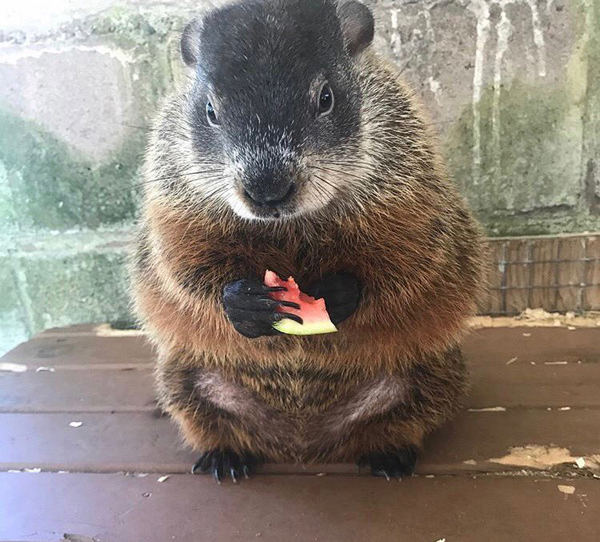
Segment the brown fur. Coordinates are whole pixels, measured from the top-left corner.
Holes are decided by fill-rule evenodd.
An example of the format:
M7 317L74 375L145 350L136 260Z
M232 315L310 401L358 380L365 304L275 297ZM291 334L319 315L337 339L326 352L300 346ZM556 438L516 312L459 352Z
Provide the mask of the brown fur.
M431 137L410 93L391 68L367 51L360 59L360 79L364 94L362 138L358 145L363 165L347 160L344 196L308 216L267 223L242 220L221 203L207 201L201 206L192 204L184 188L176 194L165 192L157 180L166 176L185 187L184 171L199 167L193 163L186 126L186 93L168 100L156 126L147 159L145 207L133 272L135 307L158 350L157 382L163 405L178 423L187 442L198 452L227 447L239 452L252 452L268 460L332 461L355 460L366 452L421 444L423 437L455 413L465 392L465 368L458 345L481 286L483 252L480 232L440 164ZM304 337L278 336L249 340L237 333L228 321L222 308L221 291L225 284L243 278L261 279L266 268L285 276L294 275L301 287L329 274L347 270L359 278L364 288L360 309L332 335Z

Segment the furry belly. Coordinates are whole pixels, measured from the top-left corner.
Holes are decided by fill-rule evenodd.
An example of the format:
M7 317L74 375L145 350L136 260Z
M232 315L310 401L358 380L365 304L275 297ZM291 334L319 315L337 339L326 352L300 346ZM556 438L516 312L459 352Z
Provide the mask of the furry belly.
M356 379L341 379L341 375L333 375L317 371L288 372L281 369L270 369L260 376L256 373L239 375L235 380L226 378L221 372L208 370L197 373L194 388L198 398L212 406L215 415L228 417L232 425L242 428L246 433L255 435L262 440L267 440L288 450L289 455L301 459L319 457L320 451L337 446L341 439L376 417L381 416L401 406L407 399L409 390L406 380L394 375L383 375L358 383Z

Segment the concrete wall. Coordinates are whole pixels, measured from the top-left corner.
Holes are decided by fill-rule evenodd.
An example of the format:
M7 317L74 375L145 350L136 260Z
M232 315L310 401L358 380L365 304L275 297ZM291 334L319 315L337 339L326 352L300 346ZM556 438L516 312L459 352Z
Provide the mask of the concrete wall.
M127 319L128 313L123 262L137 200L136 174L142 155L147 125L158 100L182 73L177 51L179 30L197 9L224 2L80 0L20 0L0 9L0 292L0 351L46 327L79 322ZM371 0L378 19L377 49L393 58L428 107L456 180L492 235L553 233L598 230L600 221L600 0Z

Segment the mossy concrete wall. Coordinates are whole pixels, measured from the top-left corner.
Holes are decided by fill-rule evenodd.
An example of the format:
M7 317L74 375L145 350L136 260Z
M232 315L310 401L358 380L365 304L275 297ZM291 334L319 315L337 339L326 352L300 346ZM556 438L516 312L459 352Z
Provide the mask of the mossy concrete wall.
M196 11L225 1L135 1L46 2L29 0L0 8L0 266L0 351L47 327L78 322L128 320L127 285L123 263L131 233L139 190L136 183L149 121L160 97L182 76L177 46L180 28ZM600 0L371 0L379 24L375 47L397 63L428 109L454 178L492 235L559 233L600 229Z

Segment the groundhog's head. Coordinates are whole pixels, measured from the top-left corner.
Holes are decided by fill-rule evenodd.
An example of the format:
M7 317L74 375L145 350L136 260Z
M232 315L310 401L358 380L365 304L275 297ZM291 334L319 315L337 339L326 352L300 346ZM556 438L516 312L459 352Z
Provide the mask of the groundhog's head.
M181 46L184 61L194 71L194 81L185 109L186 125L182 128L191 131L196 164L201 171L208 164L204 174L190 177L187 181L198 195L222 200L240 216L249 219L276 219L299 215L324 207L344 190L344 166L347 160L356 159L360 144L362 98L356 70L357 56L371 44L375 23L368 8L356 1L335 3L331 0L248 0L213 11L189 24L184 31Z

